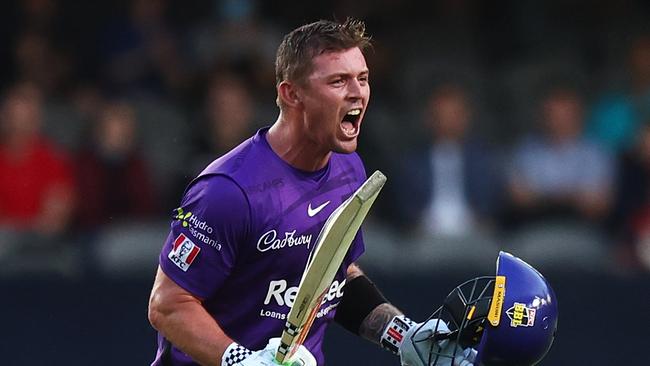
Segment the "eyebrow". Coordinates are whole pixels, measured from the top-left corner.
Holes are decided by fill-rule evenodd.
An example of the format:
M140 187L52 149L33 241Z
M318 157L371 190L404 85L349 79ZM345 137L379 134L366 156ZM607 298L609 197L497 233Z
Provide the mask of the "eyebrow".
M348 77L353 75L352 73L342 72L337 72L339 73L335 73L328 75L326 75L325 78L329 79L337 77ZM358 75L368 75L369 73L369 69L365 69L357 74Z

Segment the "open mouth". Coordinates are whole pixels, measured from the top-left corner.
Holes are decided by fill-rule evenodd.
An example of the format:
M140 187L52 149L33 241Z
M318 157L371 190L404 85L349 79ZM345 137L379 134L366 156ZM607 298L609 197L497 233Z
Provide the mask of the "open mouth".
M341 127L345 135L349 137L354 137L358 135L359 129L359 123L361 116L362 109L356 108L348 111L343 118L341 123Z

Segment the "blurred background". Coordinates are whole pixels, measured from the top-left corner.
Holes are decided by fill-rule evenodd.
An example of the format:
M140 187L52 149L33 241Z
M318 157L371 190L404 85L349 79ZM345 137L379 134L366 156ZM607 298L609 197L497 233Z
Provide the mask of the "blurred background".
M365 20L375 46L366 54L371 71L372 97L358 148L370 172L380 168L390 179L365 226L367 250L361 264L390 299L414 319L423 319L463 280L493 273L498 250L508 250L541 270L553 285L559 298L560 317L557 341L542 365L623 365L644 363L650 315L650 2L639 0L372 1L150 0L115 1L27 0L0 3L0 311L5 315L0 343L3 365L146 365L154 358L156 334L147 322L147 302L160 249L185 186L209 162L276 118L273 57L284 33L306 22L354 16ZM399 360L333 326L325 344L330 365L397 365Z

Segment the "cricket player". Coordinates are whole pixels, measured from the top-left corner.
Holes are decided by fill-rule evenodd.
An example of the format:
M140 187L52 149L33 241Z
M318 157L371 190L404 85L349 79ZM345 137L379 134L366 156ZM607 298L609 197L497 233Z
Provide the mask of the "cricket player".
M188 186L173 219L170 232L162 250L149 304L149 320L158 333L158 349L152 365L272 365L277 346L309 255L326 218L365 181L366 175L362 161L355 151L370 96L369 72L363 52L370 43L363 22L349 19L343 23L320 21L302 26L287 34L279 47L276 60L277 120L207 166ZM428 365L420 356L428 343L436 343L438 353L451 354L442 365L470 365L475 353L471 348L462 349L452 340L437 341L432 338L413 344L417 336L446 332L446 323L432 319L423 324L414 323L388 302L354 262L365 251L362 234L358 233L332 283L307 337L290 361L292 365L313 366L325 364L322 348L325 331L332 321L400 356L402 365Z

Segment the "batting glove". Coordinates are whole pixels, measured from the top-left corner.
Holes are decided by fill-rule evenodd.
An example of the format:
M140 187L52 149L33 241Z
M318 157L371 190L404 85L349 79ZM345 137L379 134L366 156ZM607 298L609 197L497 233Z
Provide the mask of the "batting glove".
M455 342L448 339L434 340L434 335L446 334L450 332L446 323L438 319L431 319L424 323L416 323L402 315L393 318L384 331L380 341L382 347L400 356L401 366L472 366L477 352L472 348L462 349Z
M226 349L222 358L221 366L278 366L275 360L275 355L280 343L280 338L271 338L266 347L262 350L256 351L252 351L241 345L235 342L231 343ZM301 344L289 361L284 361L283 366L317 366L316 360L309 350Z

